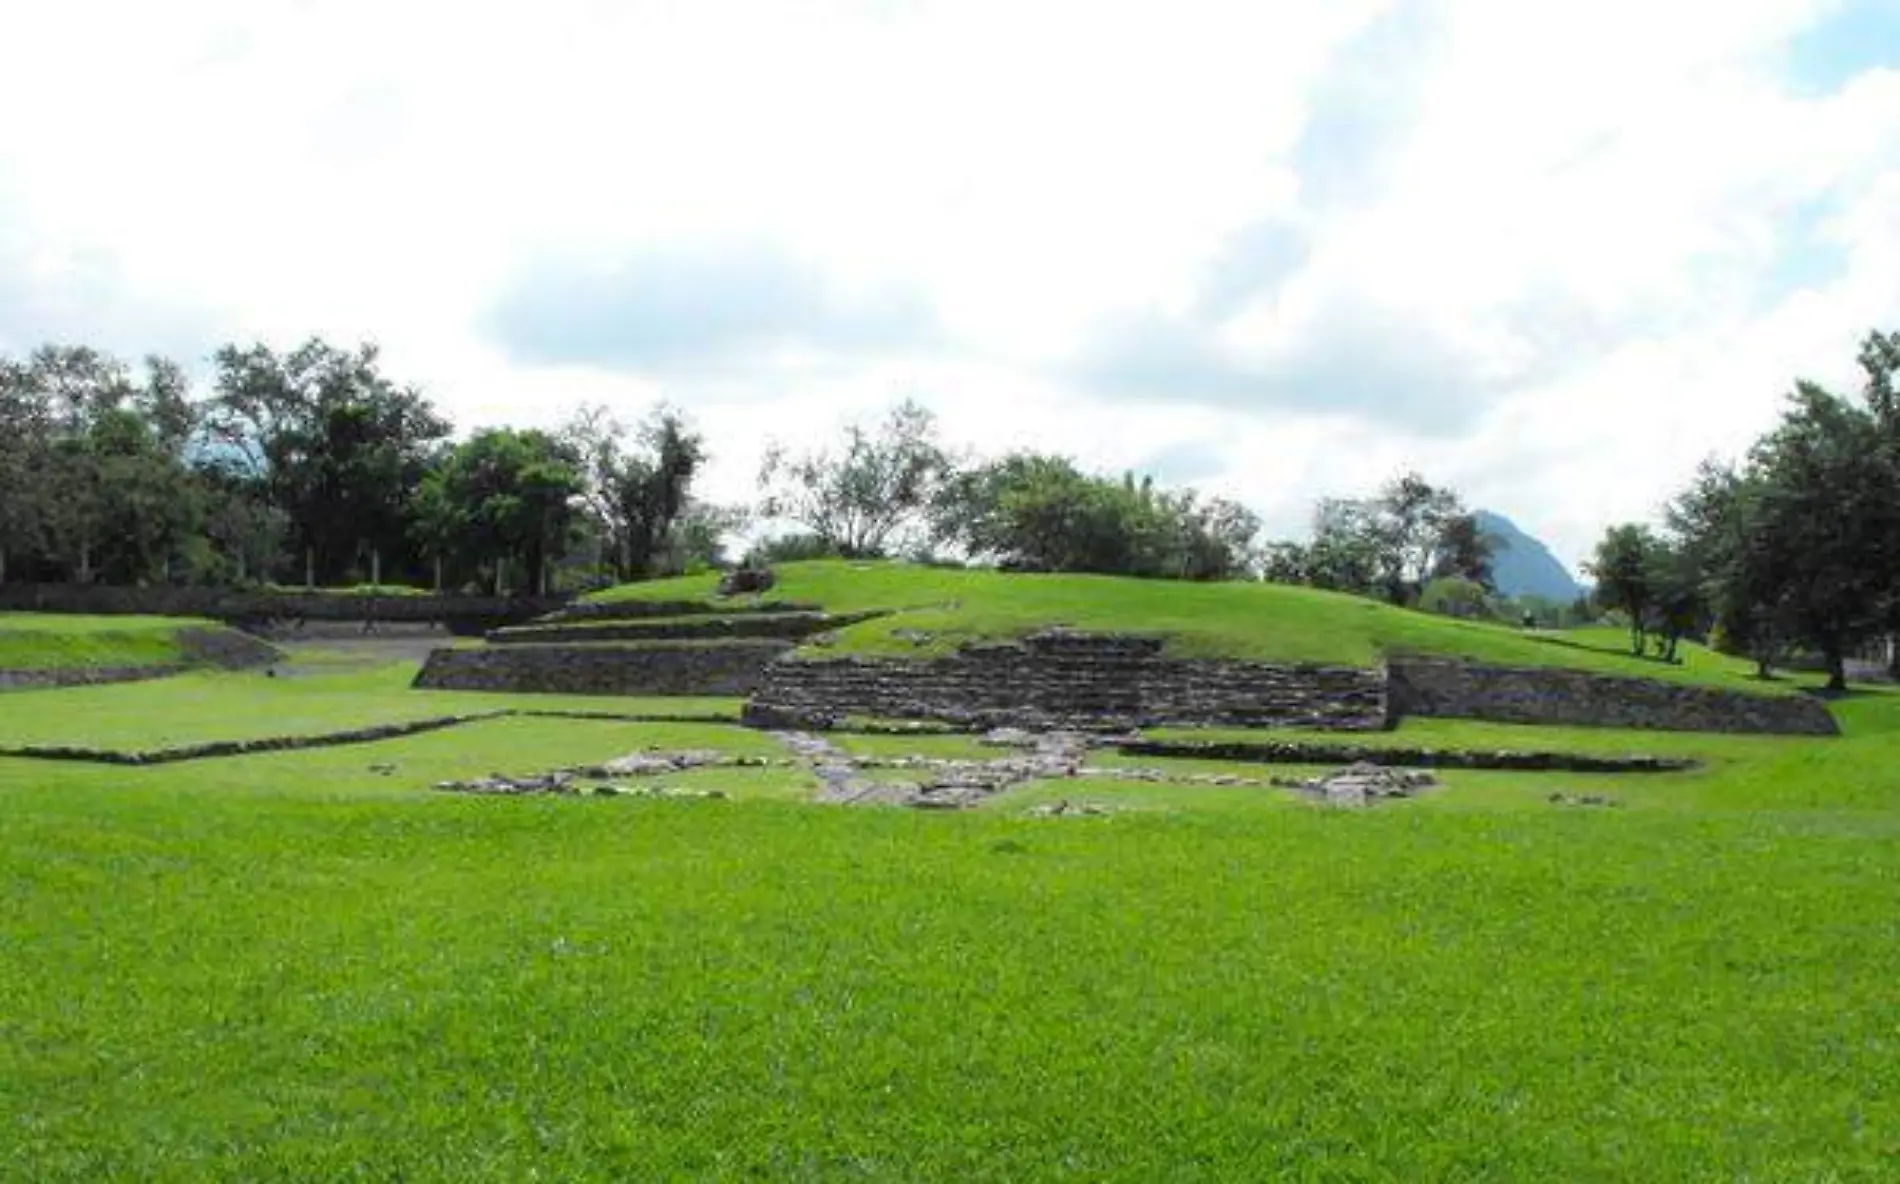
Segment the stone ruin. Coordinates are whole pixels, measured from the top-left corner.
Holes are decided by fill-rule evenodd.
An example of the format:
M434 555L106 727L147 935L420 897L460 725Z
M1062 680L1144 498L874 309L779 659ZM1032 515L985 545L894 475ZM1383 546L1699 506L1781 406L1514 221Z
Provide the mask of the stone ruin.
M981 741L1007 753L990 759L862 756L848 752L823 735L795 730L771 733L786 750L786 757L733 756L709 750L643 751L599 765L521 777L499 776L437 783L438 790L493 796L639 796L724 798L723 791L670 787L658 781L668 775L710 768L804 768L820 782L815 802L845 805L888 805L924 810L958 810L976 807L995 795L1034 782L1088 779L1196 786L1293 789L1321 804L1360 809L1384 800L1411 796L1438 783L1430 773L1360 763L1311 781L1201 773L1146 767L1093 767L1086 763L1090 750L1106 743L1103 737L1071 732L1037 732L998 728ZM1112 812L1104 803L1066 800L1032 809L1037 816L1093 816ZM657 782L640 788L628 788L627 781Z
M1329 805L1347 808L1364 808L1384 800L1409 798L1438 785L1438 779L1429 771L1394 768L1367 763L1357 763L1320 777L1308 779L1272 778L1273 786L1294 790Z

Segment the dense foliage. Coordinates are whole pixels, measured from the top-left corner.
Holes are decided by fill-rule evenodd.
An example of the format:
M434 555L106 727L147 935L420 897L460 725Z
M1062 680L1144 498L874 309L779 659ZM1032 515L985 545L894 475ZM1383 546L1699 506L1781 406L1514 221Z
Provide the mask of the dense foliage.
M1708 632L1726 649L1753 657L1764 672L1794 649L1818 655L1835 690L1845 687L1847 659L1900 626L1900 397L1894 386L1900 370L1900 332L1868 336L1859 355L1865 383L1858 399L1842 396L1810 381L1797 382L1779 421L1737 464L1706 461L1688 486L1667 507L1663 532L1632 524L1612 526L1599 544L1593 564L1601 602L1628 615L1637 653L1651 637L1662 656L1672 658L1677 637Z
M1490 558L1493 545L1454 491L1433 485L1417 474L1406 472L1386 484L1375 497L1360 499L1327 498L1315 509L1312 541L1305 543L1285 541L1272 544L1267 551L1266 576L1272 580L1381 597L1395 604L1415 604L1433 581L1453 578L1488 589L1492 583Z
M593 551L619 579L672 573L715 558L729 518L692 500L690 487L706 456L702 439L677 413L663 408L633 436L600 412L585 412L560 434L495 427L452 443L450 425L422 393L387 378L373 345L347 350L313 339L283 354L261 345L224 347L214 355L210 391L194 398L182 366L154 357L138 369L91 348L47 346L20 360L0 357L0 579L145 582L425 583L503 592L546 588L559 561Z
M1020 452L985 461L954 457L940 441L930 412L909 401L896 406L874 432L858 424L847 425L841 447L793 455L776 446L768 454L760 476L762 516L796 523L798 531L760 543L752 558L772 562L828 557L873 558L904 554L1031 571L1076 572L1200 580L1247 578L1257 573L1259 520L1243 506L1221 498L1202 499L1195 491L1159 489L1150 477L1091 475L1060 454Z

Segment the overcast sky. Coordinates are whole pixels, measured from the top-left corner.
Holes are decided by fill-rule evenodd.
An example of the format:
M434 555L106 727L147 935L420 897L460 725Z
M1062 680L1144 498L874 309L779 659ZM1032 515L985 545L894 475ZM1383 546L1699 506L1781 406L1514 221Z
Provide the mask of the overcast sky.
M906 395L932 406L957 445L1061 449L1104 471L1134 466L1247 501L1280 533L1301 532L1315 496L1361 492L1408 465L1513 518L1575 562L1610 519L1648 516L1706 453L1734 453L1769 422L1797 374L1851 387L1855 341L1870 327L1900 328L1900 0L1178 0L579 3L21 2L0 9L0 353L56 339L200 360L222 341L379 340L394 376L421 385L462 426L558 423L580 401L604 401L631 420L662 396L690 410L715 444L714 495L746 498L765 442L812 440Z

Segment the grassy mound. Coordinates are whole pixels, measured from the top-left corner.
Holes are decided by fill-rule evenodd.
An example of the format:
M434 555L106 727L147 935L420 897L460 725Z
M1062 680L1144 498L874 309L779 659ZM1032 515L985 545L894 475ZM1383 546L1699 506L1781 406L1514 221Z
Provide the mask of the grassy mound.
M50 670L82 668L158 666L186 662L189 657L179 635L188 630L213 630L220 626L200 619L132 616L93 616L0 612L0 670Z
M911 655L948 651L964 641L1020 637L1051 625L1163 635L1170 654L1373 667L1389 654L1411 652L1526 666L1549 666L1725 687L1760 693L1790 693L1792 684L1757 681L1751 664L1689 645L1680 666L1632 657L1620 632L1604 629L1551 633L1449 619L1337 593L1265 583L1198 584L1085 575L1014 574L887 563L819 561L783 565L771 597L818 603L833 614L889 609L891 614L844 629L824 652ZM615 587L593 595L590 603L715 600L717 576L703 575Z

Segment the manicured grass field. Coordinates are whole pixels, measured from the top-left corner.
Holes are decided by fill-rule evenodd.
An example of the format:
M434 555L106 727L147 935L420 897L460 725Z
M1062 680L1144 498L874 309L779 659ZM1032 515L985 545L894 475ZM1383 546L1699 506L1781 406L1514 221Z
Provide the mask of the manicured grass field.
M1688 646L1680 666L1630 656L1625 637L1609 629L1574 634L1529 632L1491 624L1459 621L1314 589L1257 583L1198 584L1084 575L1025 575L891 563L820 562L782 564L771 599L821 604L828 611L842 613L884 608L902 611L842 630L824 652L917 654L942 651L966 640L1018 637L1054 624L1083 629L1162 634L1175 654L1371 666L1393 651L1443 654L1508 664L1555 666L1722 686L1764 694L1794 693L1792 683L1757 681L1752 664ZM620 586L590 598L610 602L633 600L685 601L712 598L717 577L708 575Z
M181 628L212 627L212 622L181 618L126 616L88 616L0 612L0 670L40 670L71 667L142 666L180 662L183 657L176 635Z
M480 798L433 791L438 780L545 772L651 748L781 754L771 737L721 724L511 717L383 742L139 768L0 760L0 1179L1110 1179L1883 1180L1900 1155L1900 694L1866 691L1836 703L1842 738L1776 739L1412 721L1364 742L1696 755L1699 772L1631 777L1452 772L1426 797L1360 812L1330 812L1279 790L1084 779L1028 785L963 814L817 806L803 769L704 769L659 781L724 799ZM142 748L512 707L730 713L731 701L621 700L407 691L412 665L299 679L227 674L0 696L0 745L39 742ZM989 756L967 737L837 737L864 755ZM1137 758L1127 763L1258 776L1305 770ZM1058 799L1113 807L1108 817L1038 818L1027 811ZM1556 792L1615 798L1618 808L1552 804Z
M618 725L516 720L363 748L126 772L0 763L0 852L10 889L3 923L0 1175L35 1179L380 1178L1111 1178L1882 1179L1900 1152L1900 1097L1892 1089L1900 976L1895 815L1771 808L1729 814L1462 807L1333 814L1231 791L1128 789L1156 808L1101 819L1033 820L994 811L950 817L747 801L484 801L418 792L406 777L613 753Z
M409 690L415 666L398 662L365 672L292 678L269 678L261 673L196 673L156 682L77 688L0 696L0 748L34 745L80 745L108 749L145 750L210 740L246 740L274 736L307 736L391 723L507 709L733 718L739 713L739 701L727 699L525 695Z

